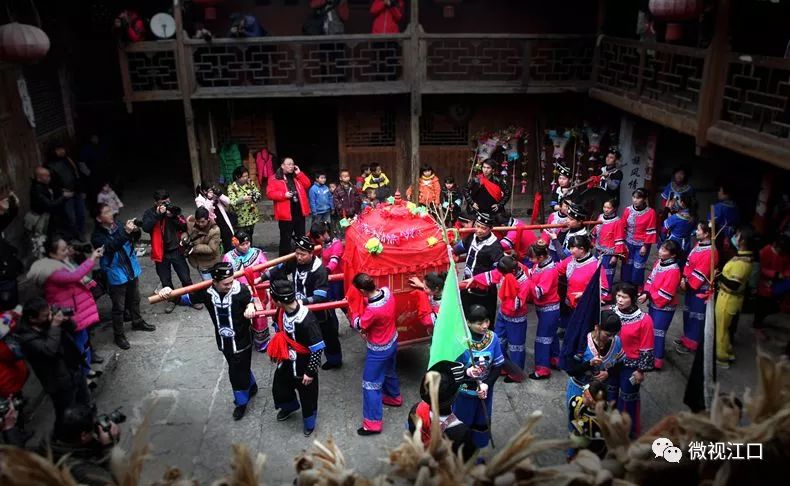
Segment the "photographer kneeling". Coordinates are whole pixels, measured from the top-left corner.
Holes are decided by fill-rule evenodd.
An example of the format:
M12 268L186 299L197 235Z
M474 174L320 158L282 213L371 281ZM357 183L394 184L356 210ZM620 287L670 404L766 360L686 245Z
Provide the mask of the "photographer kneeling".
M25 303L20 324L14 331L23 353L45 391L50 397L55 408L57 429L67 408L76 404L80 404L92 407L93 403L82 368L84 361L73 335L74 323L66 318L60 310L53 314L47 301L40 297L34 297Z
M90 241L94 247L101 247L106 250L100 261L101 269L105 272L109 286L109 292L112 303L112 319L115 345L124 350L131 348L124 332L124 310L131 316L133 330L150 332L156 330L155 326L144 321L140 313L139 277L141 270L133 245L142 235L137 223L141 226L143 222L128 220L123 227L115 223L112 210L107 204L98 204L96 208L96 225Z
M125 419L123 415L115 412L109 415L97 416L93 409L84 405L73 405L64 410L60 428L53 435L53 440L49 446L53 456L53 460L57 463L65 456L65 464L78 484L99 485L113 484L117 483L111 472L110 462L111 450L120 439L120 427L117 425Z

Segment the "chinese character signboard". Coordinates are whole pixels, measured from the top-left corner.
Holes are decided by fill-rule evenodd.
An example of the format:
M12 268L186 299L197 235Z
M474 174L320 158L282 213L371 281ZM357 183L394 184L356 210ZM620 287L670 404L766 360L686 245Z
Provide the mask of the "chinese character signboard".
M622 116L619 137L621 156L621 168L624 177L620 189L620 198L623 205L630 203L632 192L637 188L646 186L652 178L657 138L657 130L648 124L643 123L637 124L635 119L629 116Z

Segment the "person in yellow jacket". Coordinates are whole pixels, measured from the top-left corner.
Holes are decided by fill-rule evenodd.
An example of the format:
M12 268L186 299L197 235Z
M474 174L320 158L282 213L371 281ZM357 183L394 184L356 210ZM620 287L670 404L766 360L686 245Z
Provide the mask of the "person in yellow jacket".
M716 356L718 365L727 368L735 359L730 336L730 326L734 318L741 310L747 285L752 270L754 233L752 227L743 227L731 239L733 246L738 249L737 255L728 261L718 279L718 291L715 308L716 332Z
M374 163L370 165L372 173L365 177L362 191L365 192L369 189L375 189L377 199L381 202L385 200L391 193L389 188L390 180L382 170L380 163Z

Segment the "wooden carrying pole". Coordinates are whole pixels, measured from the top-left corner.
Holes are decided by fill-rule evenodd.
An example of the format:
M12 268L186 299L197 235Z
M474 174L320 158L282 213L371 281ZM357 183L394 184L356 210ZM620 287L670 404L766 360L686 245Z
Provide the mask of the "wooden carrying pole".
M348 301L345 299L341 299L343 300L312 304L305 306L309 311L315 312L348 307ZM272 317L276 315L278 309L274 308L260 311L256 311L255 317Z
M207 280L194 284L173 290L170 296L171 299L179 297L186 294L206 289L212 285L212 280ZM270 260L261 264L250 267L250 269L256 272L260 272L271 267L273 267L295 258L295 252ZM159 295L151 295L148 299L149 304L155 304L164 301ZM237 279L244 276L244 271L238 271L233 274L233 278ZM321 245L316 245L315 250L321 250Z
M497 227L493 227L491 231L500 232L533 230L560 228L567 228L568 224L544 224L540 225L527 225L515 227L511 226ZM474 226L469 228L462 228L455 230L462 234L471 233L475 231ZM592 226L601 224L601 221L584 221L581 225Z

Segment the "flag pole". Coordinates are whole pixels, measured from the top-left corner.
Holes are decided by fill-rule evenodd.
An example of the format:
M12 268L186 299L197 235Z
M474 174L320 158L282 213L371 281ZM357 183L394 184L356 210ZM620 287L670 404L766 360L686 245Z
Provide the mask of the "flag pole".
M704 331L703 356L704 356L703 373L703 393L706 409L710 410L713 397L712 393L716 384L715 345L716 335L715 312L711 312L709 307L713 305L715 292L715 276L716 272L715 261L716 243L715 245L716 226L714 205L710 205L710 226L712 238L711 244L710 269L710 293L706 307L706 315Z
M454 260L453 262L452 248L449 243L448 231L444 219L440 222L437 222L442 231L444 240L447 246L449 263L449 271L457 272ZM486 404L484 399L478 397L481 402L484 420L486 421L489 435L489 439L492 449L496 448L494 442L490 416L487 409ZM472 362L472 366L475 366L471 339L466 339L467 348L469 352ZM460 308L463 325L467 326L463 306L461 304ZM482 380L476 379L478 387L482 384ZM456 291L459 295L459 304L460 302L460 287L458 287ZM464 334L466 334L468 330L464 329Z

